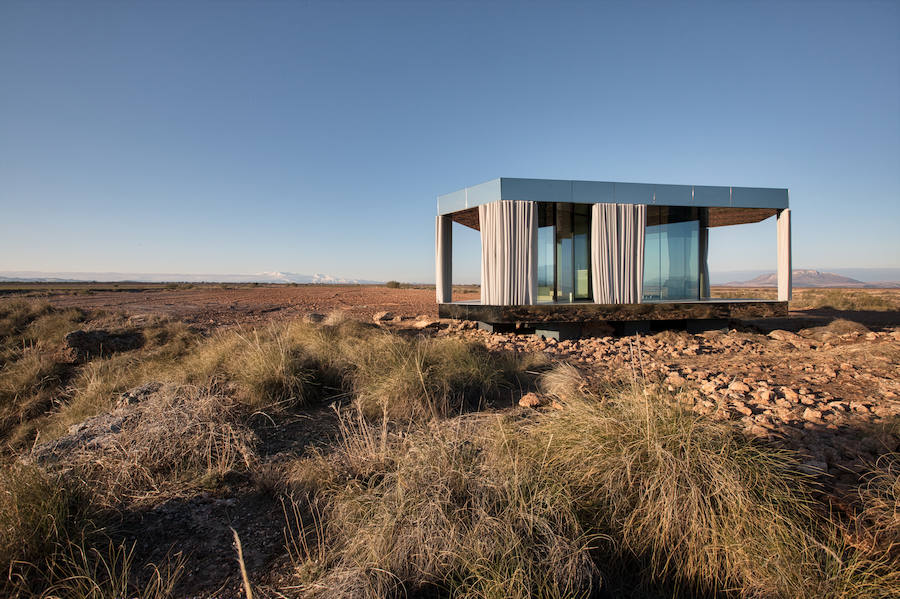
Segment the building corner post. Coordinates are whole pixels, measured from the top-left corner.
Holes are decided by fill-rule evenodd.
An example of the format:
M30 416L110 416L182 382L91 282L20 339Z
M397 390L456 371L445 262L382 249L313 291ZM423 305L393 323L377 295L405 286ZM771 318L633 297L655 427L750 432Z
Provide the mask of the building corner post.
M777 275L778 297L778 301L790 301L792 297L792 271L791 236L790 209L781 209L777 215Z
M436 299L439 304L452 302L452 221L448 216L438 215L436 219L436 253L435 257L436 273Z

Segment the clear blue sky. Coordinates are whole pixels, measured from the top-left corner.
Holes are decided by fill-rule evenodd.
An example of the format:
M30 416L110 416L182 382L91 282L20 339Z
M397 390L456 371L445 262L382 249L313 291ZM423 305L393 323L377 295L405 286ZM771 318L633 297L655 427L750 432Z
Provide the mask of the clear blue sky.
M378 279L432 281L435 196L499 176L790 187L794 225L795 267L899 267L900 249L900 2L535 3L465 2L352 3L348 2L5 2L0 3L0 270L240 273L279 270ZM775 225L770 223L716 233L711 240L711 270L774 269ZM477 280L477 236L459 234L457 280Z

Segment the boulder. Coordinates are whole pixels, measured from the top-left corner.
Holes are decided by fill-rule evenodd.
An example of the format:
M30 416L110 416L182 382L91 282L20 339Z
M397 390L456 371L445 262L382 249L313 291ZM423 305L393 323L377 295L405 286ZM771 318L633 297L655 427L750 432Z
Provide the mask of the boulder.
M386 311L376 312L373 316L373 321L377 323L381 323L392 320L394 318L394 314L390 312Z

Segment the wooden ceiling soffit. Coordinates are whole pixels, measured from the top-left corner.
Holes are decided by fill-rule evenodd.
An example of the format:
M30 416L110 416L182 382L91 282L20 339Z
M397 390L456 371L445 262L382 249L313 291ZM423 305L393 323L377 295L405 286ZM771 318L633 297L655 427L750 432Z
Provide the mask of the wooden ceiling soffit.
M448 215L452 221L473 229L480 231L480 227L478 211L477 207L470 208L455 212Z
M777 209L759 208L709 207L709 227L717 227L760 222L777 214ZM480 226L477 206L448 214L452 221L473 229L480 231ZM648 226L657 224L653 219L648 217Z

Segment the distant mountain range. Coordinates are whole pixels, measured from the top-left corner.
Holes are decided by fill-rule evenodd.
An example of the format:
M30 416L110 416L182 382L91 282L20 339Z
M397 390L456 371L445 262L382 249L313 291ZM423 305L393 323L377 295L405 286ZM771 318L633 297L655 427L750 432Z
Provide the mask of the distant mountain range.
M792 273L792 287L830 287L853 288L900 288L900 281L874 282L864 282L845 276L830 272L825 272L809 269L794 269ZM777 273L765 273L746 281L734 281L722 284L722 286L745 287L777 287Z
M277 271L252 274L189 274L167 273L64 272L12 271L0 271L0 282L122 282L126 281L137 282L188 282L193 283L206 282L229 283L288 283L311 284L378 284L382 281L343 278L319 273L311 275Z

